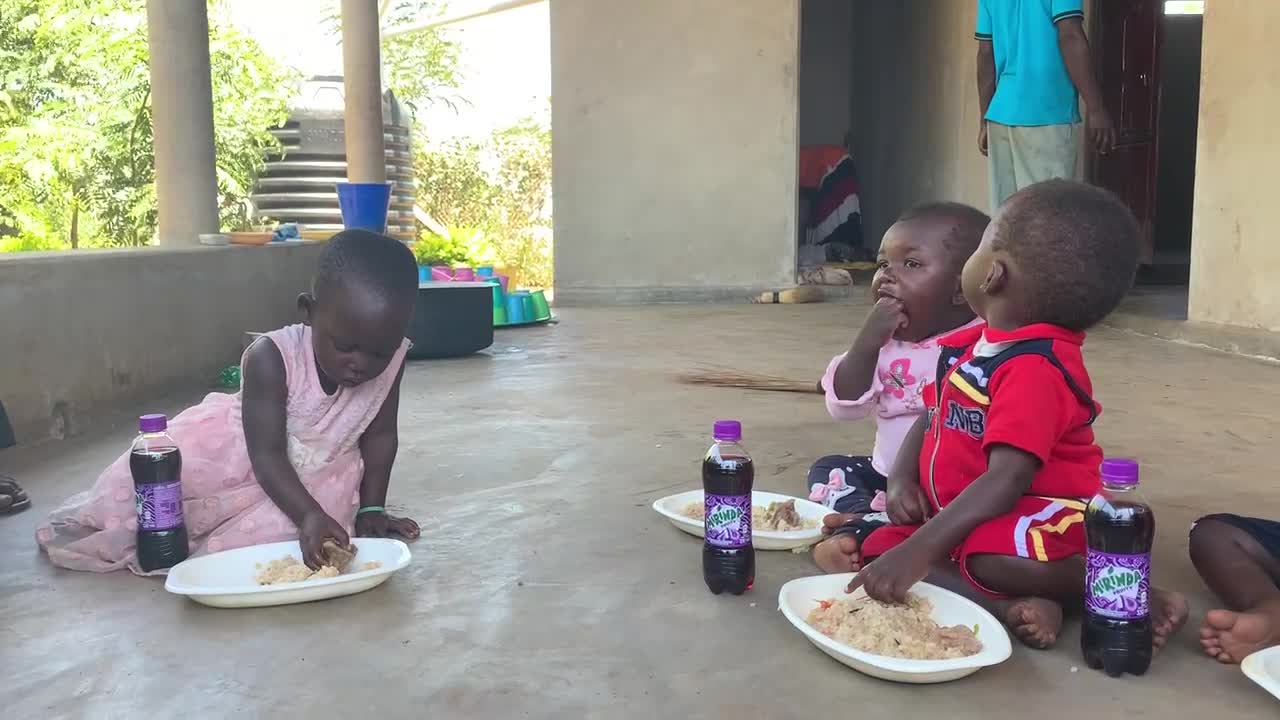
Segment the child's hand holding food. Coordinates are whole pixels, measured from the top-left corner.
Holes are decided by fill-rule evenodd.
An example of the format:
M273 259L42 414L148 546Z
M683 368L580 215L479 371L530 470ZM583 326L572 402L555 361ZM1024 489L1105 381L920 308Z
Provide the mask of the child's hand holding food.
M895 297L881 296L870 311L856 342L859 349L869 352L878 352L894 335L898 330L907 326L909 322L903 303Z
M318 509L306 514L299 525L299 541L304 563L313 570L317 570L325 563L324 544L326 540L334 540L339 546L346 547L350 542L348 534L339 523L322 510Z

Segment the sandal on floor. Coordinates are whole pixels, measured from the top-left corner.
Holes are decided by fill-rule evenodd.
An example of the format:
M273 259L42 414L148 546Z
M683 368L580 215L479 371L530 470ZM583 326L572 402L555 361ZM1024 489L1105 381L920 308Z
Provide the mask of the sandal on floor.
M15 480L7 476L0 476L0 515L13 514L26 509L31 505L31 501L27 494Z

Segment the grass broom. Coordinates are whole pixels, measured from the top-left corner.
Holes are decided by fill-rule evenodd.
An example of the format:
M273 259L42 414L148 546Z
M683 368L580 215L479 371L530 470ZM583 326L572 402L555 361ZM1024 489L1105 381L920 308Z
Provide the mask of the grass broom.
M750 390L810 394L823 394L817 382L795 380L771 375L750 373L721 368L705 368L680 374L677 379L681 384L744 389Z

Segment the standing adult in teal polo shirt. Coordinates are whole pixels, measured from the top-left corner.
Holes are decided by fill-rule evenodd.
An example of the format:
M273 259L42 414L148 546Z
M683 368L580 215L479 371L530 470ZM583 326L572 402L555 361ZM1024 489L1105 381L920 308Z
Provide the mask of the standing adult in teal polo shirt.
M989 158L992 210L1016 191L1033 183L1057 177L1073 178L1077 162L1078 97L1083 96L1087 111L1086 128L1097 151L1106 154L1115 144L1115 128L1103 104L1083 26L1082 0L979 0L975 36L978 41L977 78L982 117L978 149Z

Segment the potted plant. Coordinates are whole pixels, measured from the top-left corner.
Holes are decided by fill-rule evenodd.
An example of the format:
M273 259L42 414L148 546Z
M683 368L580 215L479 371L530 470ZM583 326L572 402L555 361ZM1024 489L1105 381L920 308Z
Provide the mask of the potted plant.
M229 217L224 217L223 222L227 227L232 244L247 245L264 245L272 241L274 222L269 218L254 218L251 205L246 202L237 205L233 214Z
M440 283L420 287L412 324L408 334L413 343L410 358L452 357L478 351L489 346L493 341L492 294L490 286L474 283ZM466 264L472 260L467 243L460 239L470 235L450 233L446 236L425 231L412 248L419 266L420 278L424 268L429 270L432 279L452 279L453 266Z

